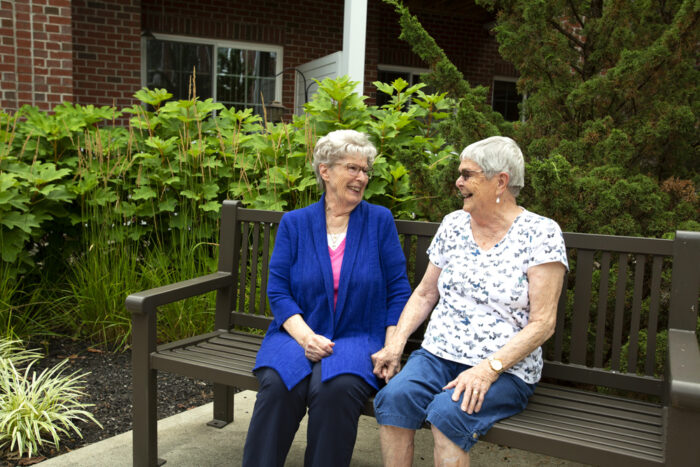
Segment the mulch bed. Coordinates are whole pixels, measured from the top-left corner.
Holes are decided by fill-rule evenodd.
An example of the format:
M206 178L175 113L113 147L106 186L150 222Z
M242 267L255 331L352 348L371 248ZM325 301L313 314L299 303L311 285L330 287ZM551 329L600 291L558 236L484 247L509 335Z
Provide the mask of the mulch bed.
M74 435L70 438L62 437L59 451L48 446L36 457L18 459L10 453L0 450L0 467L5 467L34 464L46 459L131 430L132 391L131 352L114 353L94 348L84 342L67 339L53 339L48 344L48 356L35 365L38 373L44 368L53 366L62 360L68 358L70 363L65 366L64 375L77 370L83 373L89 372L84 381L85 396L83 402L95 405L88 409L103 426L102 429L94 423L77 423L83 438ZM158 372L158 420L187 410L212 401L212 384L172 374ZM42 347L38 345L27 345L28 348Z

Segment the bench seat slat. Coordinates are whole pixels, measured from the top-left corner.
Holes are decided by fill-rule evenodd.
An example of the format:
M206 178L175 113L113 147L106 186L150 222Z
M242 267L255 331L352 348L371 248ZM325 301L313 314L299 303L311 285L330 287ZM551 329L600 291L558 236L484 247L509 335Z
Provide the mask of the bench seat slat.
M588 464L621 467L651 467L664 465L662 457L646 455L635 451L615 449L585 440L562 436L558 433L548 433L535 430L530 426L517 425L512 422L503 421L496 424L482 439L485 441L497 444L506 445L512 448L535 452L555 457L574 460Z
M208 349L214 352L220 353L225 356L227 354L243 354L255 357L257 352L256 345L259 350L259 342L258 344L243 342L236 343L229 340L222 340L216 341L212 340L212 341L203 342L196 347L198 349Z
M604 407L619 407L625 410L634 411L638 412L642 414L647 414L651 412L659 414L663 411L660 405L645 401L638 401L570 388L559 387L541 382L537 387L535 394L568 400L574 400L589 404L593 404Z
M255 344L260 345L262 341L264 336L256 334L248 333L240 331L229 331L231 332L221 333L218 337L222 339L231 340L235 342L243 342Z
M533 418L526 415L524 416L503 421L504 424L509 425L527 426L536 431L550 435L566 438L570 438L577 441L583 440L603 446L618 449L626 449L631 451L642 452L651 456L661 456L663 453L662 443L659 436L655 439L647 440L632 436L626 436L622 433L618 432L617 434L606 431L599 431L595 429L585 429L568 424L562 423L561 419L541 418Z
M605 412L596 412L592 410L589 412L584 412L565 406L553 406L541 404L533 399L528 407L528 413L537 414L538 417L543 416L562 417L573 422L580 425L600 427L611 427L615 430L623 430L638 433L638 436L651 437L650 439L661 434L663 430L662 417L660 413L657 418L645 420L637 420L629 418L621 419L616 416L612 416Z
M252 349L225 347L205 342L197 346L185 348L175 349L174 352L185 352L200 353L214 356L218 356L222 358L247 358L255 360L256 352Z
M218 346L224 349L228 348L235 349L241 349L257 351L260 347L262 339L252 340L248 340L244 338L234 340L226 338L222 336L219 336L203 342L205 342L211 345Z
M634 414L622 408L616 407L604 407L593 405L593 407L590 403L573 400L561 401L543 397L535 393L531 399L531 403L537 403L546 406L553 406L555 407L564 406L571 410L581 413L589 413L596 410L606 413L606 416L612 418L619 420L623 420L634 417L638 420L643 422L652 423L655 418L653 415L645 415L640 413Z
M171 372L194 378L201 379L238 388L242 390L258 390L258 385L257 380L253 374L240 371L232 371L228 368L209 362L188 361L172 354L170 355L159 355L153 361L153 368Z
M200 347L189 347L171 350L165 353L161 353L153 357L155 360L166 356L171 357L175 356L184 360L188 360L192 361L196 360L203 361L220 362L222 366L226 366L230 362L237 372L240 367L247 371L253 368L255 361L255 356L233 352L219 352Z
M641 433L635 430L617 428L611 425L605 425L589 422L572 423L573 418L569 418L564 410L560 415L555 416L550 413L539 413L536 408L522 413L517 421L519 423L528 423L545 427L556 433L564 434L569 433L577 439L602 440L606 445L608 441L636 446L653 451L662 451L661 431L654 435Z
M251 372L256 359L245 356L231 354L225 355L214 353L209 353L201 351L191 350L179 349L163 356L179 358L185 361L210 363L228 369L233 372L237 372L242 371L246 373Z
M660 461L663 457L663 451L662 442L641 444L631 439L620 438L616 439L610 436L604 436L603 434L593 435L589 432L573 430L568 430L555 426L552 421L543 421L538 423L522 418L513 417L497 424L503 427L516 427L519 429L524 429L548 438L553 442L557 441L575 444L585 443L589 446L595 446L602 451L624 452L645 457L651 460L655 460ZM488 434L484 439L488 441Z
M175 351L169 351L165 353L154 356L154 366L160 368L162 362L166 361L173 362L177 361L181 362L185 368L191 364L202 364L214 366L224 371L234 374L241 373L246 377L249 373L252 375L251 371L255 363L249 359L244 359L211 355L179 349ZM177 372L189 376L186 372Z

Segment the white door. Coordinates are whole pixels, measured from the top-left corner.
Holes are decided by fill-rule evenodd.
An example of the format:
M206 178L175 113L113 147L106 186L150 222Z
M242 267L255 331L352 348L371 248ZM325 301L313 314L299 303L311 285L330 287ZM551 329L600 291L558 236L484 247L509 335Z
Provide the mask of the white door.
M327 77L334 78L341 76L342 52L338 51L329 55L313 60L297 67L297 70L301 73L296 73L294 111L295 115L303 115L304 111L303 104L312 98L318 87L314 79L321 81Z

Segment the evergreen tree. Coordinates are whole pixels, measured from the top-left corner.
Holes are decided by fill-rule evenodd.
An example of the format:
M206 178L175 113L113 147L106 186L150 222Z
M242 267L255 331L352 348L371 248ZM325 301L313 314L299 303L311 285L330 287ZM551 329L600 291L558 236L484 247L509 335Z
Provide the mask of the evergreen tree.
M566 231L655 236L670 236L675 229L700 230L700 207L696 188L700 183L699 125L700 101L697 88L700 75L697 63L699 0L474 0L498 15L495 31L502 57L514 64L519 73L518 88L528 98L523 102L524 123L507 124L487 107L484 88L472 88L409 11L397 0L383 0L393 5L400 15L401 36L430 67L433 73L424 80L460 102L452 119L443 124L443 135L458 148L494 133L514 136L526 153L528 180L520 201L531 210L556 218ZM433 177L443 177L448 173L434 173ZM438 179L431 185L439 190Z
M700 74L696 66L700 2L696 0L641 1L635 0L476 0L482 5L498 12L496 33L501 55L515 65L520 75L518 86L521 93L528 96L524 106L527 123L521 127L517 137L528 147L530 156L544 157L557 151L579 166L619 165L635 173L641 172L661 180L673 175L688 178L697 174L699 161L697 124L700 99L697 90Z

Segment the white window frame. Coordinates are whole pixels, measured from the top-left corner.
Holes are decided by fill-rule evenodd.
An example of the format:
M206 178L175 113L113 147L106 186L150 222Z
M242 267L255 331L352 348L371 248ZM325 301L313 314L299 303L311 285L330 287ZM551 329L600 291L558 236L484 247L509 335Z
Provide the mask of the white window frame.
M405 73L409 73L412 75L418 75L430 73L430 69L426 68L421 68L405 66L387 65L380 64L376 67L378 71L383 71ZM409 87L413 84L409 83Z
M491 95L491 107L493 110L493 106L495 91L495 85L496 81L517 83L519 78L510 76L505 76L497 75L492 78ZM519 112L520 121L524 123L525 121L525 117L524 106L527 99L527 94L521 94L522 98L521 107L522 111Z
M404 66L390 65L381 65L381 64L377 66L378 73L377 80L379 80L379 73L383 71L389 72L406 73L411 74L411 79L408 88L418 83L413 82L414 80L414 76L418 76L418 78L422 74L430 73L430 69L424 68L420 68ZM407 104L409 104L413 101L409 100ZM378 95L381 91L377 91Z
M179 42L183 43L213 45L212 65L213 69L211 86L212 90L212 98L214 102L218 102L217 97L217 88L216 83L218 71L217 66L218 48L231 48L269 52L273 52L277 54L275 75L275 100L282 102L282 88L283 54L283 47L277 45L235 41L227 41L188 36L157 33L152 33L153 38L157 40ZM142 36L141 47L141 80L142 86L146 86L147 80L147 39Z

